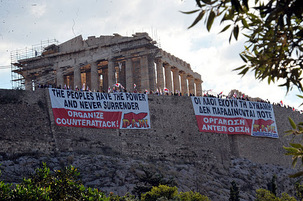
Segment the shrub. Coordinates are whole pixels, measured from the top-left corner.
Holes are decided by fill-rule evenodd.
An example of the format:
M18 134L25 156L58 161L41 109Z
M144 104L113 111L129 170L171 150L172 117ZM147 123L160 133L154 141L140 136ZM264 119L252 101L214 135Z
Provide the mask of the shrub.
M178 196L182 201L210 201L210 199L206 196L199 194L201 193L189 191L187 192L180 192Z
M100 192L96 189L86 188L78 179L79 173L76 168L72 166L66 167L64 169L51 172L44 162L42 168L38 168L35 172L30 178L24 179L22 183L14 186L14 187L10 184L4 184L1 180L0 185L0 200L11 201L47 201L54 200L58 201L65 200L77 200L92 201L90 200L99 201L119 200L118 196L113 200L114 196L108 198L104 193Z
M142 195L141 200L144 201L155 201L159 198L163 197L167 199L171 199L175 197L178 194L177 187L170 187L166 185L160 185L157 187L152 187L151 191L148 192Z
M210 201L210 199L206 196L204 196L197 192L191 192L193 191L186 192L182 192L178 193L177 187L172 187L165 185L159 185L158 187L154 187L148 192L142 195L141 198L142 201L148 201L171 200L190 201Z
M282 193L282 194L281 198L277 197L271 192L268 190L262 189L258 189L257 191L256 189L257 195L256 201L270 201L268 200L273 201L296 201L296 199L295 198L290 196L286 193Z
M235 181L232 181L231 183L230 192L230 196L229 201L238 201L240 200L239 195L239 189Z
M140 166L140 170L142 170L144 174L138 175L138 179L139 181L134 188L132 192L134 194L140 199L142 194L147 192L150 191L151 191L152 187L161 185L176 186L176 183L173 178L164 177L164 176L161 172L156 170L151 167L148 167Z
M11 186L13 185L9 184L6 184L2 181L0 181L0 199L1 201L8 200L7 198L9 198L11 193Z
M139 199L134 196L127 193L126 195L121 197L112 193L108 197L97 189L87 188L78 180L79 173L76 168L72 166L66 167L60 170L51 171L44 162L42 167L37 169L31 177L23 179L22 183L14 185L10 184L6 184L2 181L0 181L0 201L57 201L70 200L93 201L138 201ZM182 192L178 193L177 187L172 187L165 185L158 185L160 186L154 187L148 192L142 195L142 201L170 200L183 201L209 201L209 199L199 193L190 191L188 192Z

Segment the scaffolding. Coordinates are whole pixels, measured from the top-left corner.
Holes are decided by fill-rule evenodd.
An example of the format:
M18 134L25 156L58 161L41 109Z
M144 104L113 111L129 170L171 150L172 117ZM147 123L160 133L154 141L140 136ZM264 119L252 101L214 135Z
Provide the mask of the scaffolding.
M49 40L41 41L40 44L33 45L29 48L27 47L23 49L15 50L10 52L11 62L11 75L12 89L24 89L25 87L25 82L24 77L20 74L17 72L21 70L21 65L19 64L19 60L21 60L36 57L41 56L45 48L53 44L58 45L59 43L56 39L53 39Z

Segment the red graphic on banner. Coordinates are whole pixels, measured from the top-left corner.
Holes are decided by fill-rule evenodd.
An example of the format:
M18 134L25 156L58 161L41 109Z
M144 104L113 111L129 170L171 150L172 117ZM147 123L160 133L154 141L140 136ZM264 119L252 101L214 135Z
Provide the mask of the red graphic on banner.
M272 124L274 124L274 121L273 120L269 120L257 119L259 120L255 120L254 123L253 128L253 132L263 132L272 133L276 133L276 127Z
M85 111L73 110L69 110L62 108L53 108L53 112L56 124L59 126L76 127L100 128L107 129L116 129L120 127L121 118L122 112L118 112L98 111Z
M222 117L206 116L196 115L196 119L198 124L199 130L201 132L219 133L226 134L240 134L251 135L252 121L251 119L237 118L226 118Z
M123 123L122 128L149 128L149 123L147 119L143 119L149 114L147 113L142 113L136 114L132 112L129 113L125 114L124 113L123 121L122 119Z

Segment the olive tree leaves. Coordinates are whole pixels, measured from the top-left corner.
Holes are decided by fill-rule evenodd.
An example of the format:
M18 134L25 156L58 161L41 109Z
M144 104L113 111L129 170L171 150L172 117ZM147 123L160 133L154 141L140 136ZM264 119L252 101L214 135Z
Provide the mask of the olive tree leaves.
M294 168L297 164L299 160L302 166L303 162L303 145L299 143L289 143L290 146L289 147L283 146L283 147L286 151L285 155L293 156L292 157L292 165ZM293 135L293 140L297 137L302 137L302 141L303 139L303 122L301 122L297 124L289 117L288 118L289 122L292 128L291 130L287 131L285 136ZM288 175L292 178L303 176L303 171L299 171L294 174L290 175Z
M228 1L220 0L196 0L197 5L199 8L192 11L186 12L181 11L182 13L187 14L191 14L199 12L198 16L197 16L192 24L187 28L189 29L193 27L205 17L205 21L204 22L208 31L210 31L214 21L216 18L221 17L221 23L229 20L234 23L227 25L223 28L221 32L225 32L227 30L234 24L229 40L231 40L232 36L237 40L240 32L240 26L237 24L241 21L247 27L247 23L243 15L248 9L248 4L247 0L242 1L242 5L238 0L226 0Z
M281 79L285 82L279 86L286 87L287 91L291 90L294 85L302 92L303 88L301 83L302 79L303 59L303 43L302 39L303 35L303 3L298 0L287 0L283 1L271 0L268 1L256 0L251 1L247 0L196 0L198 9L191 11L181 13L188 14L198 14L193 23L188 28L195 26L204 18L204 24L209 32L213 24L216 19L220 20L220 24L225 24L220 33L230 30L229 43L233 38L237 41L241 32L247 39L244 49L240 54L241 59L244 61L245 65L233 69L243 76L249 71L254 71L256 80L266 80L269 84Z

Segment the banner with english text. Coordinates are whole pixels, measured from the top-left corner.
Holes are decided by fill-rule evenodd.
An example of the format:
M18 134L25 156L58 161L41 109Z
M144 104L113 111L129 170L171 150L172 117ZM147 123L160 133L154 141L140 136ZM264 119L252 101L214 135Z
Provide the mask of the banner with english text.
M146 94L130 93L106 93L83 91L76 91L61 89L49 88L49 93L51 101L52 109L56 125L60 126L75 127L97 128L104 129L150 129L150 118L148 102L148 98Z
M198 126L200 132L221 133L226 134L237 134L264 137L278 138L278 135L273 108L271 104L263 102L255 102L237 99L225 99L210 97L191 97L194 110Z

